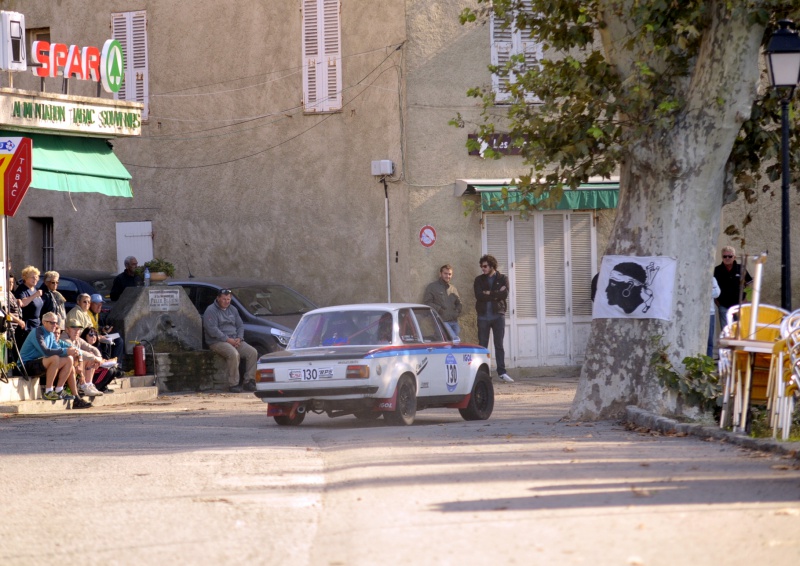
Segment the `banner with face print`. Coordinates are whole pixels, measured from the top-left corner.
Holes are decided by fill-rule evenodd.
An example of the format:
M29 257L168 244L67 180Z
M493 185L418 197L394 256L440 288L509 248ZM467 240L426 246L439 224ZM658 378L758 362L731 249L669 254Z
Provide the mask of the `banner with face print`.
M632 256L605 256L602 261L598 279L597 290L593 307L593 318L652 318L671 320L672 314L672 301L677 263L675 258L652 256L648 257Z

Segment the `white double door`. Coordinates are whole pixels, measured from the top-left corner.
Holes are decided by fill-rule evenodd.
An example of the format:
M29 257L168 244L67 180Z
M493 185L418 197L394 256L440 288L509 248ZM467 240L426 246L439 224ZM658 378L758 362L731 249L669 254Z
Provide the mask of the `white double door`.
M590 286L596 263L596 234L593 212L535 212L523 218L518 214L483 214L483 250L497 259L500 272L508 275L511 285L506 321L505 352L507 367L524 367L576 365L583 361L591 325L592 308Z

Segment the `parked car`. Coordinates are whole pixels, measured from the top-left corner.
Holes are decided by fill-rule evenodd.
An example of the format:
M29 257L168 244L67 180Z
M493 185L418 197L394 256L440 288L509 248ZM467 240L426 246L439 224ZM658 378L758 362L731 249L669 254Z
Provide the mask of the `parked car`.
M91 270L65 270L59 272L59 284L57 289L64 297L66 301L65 306L67 313L76 306L77 296L83 292L90 295L98 293L102 295L105 301L103 311L109 311L112 305L108 297L115 274L109 274L108 272ZM41 288L44 284L44 273L42 273L36 288ZM18 284L23 280L19 279Z
M232 293L231 305L237 309L244 324L244 340L255 348L260 356L266 353L283 350L286 346L293 330L303 314L316 308L315 304L296 291L284 285L253 279L222 277L209 277L172 281L168 281L167 285L183 287L194 304L201 316L209 305L214 302L220 289L231 289Z
M353 414L358 419L372 420L383 416L392 425L411 425L417 411L425 408L444 407L458 409L464 420L486 420L493 412L494 392L489 372L489 354L486 348L474 345L465 345L451 335L435 311L426 305L410 304L361 304L321 308L305 314L295 330L286 350L264 356L258 361L255 395L268 404L268 414L280 425L300 425L307 412L324 413L331 417Z

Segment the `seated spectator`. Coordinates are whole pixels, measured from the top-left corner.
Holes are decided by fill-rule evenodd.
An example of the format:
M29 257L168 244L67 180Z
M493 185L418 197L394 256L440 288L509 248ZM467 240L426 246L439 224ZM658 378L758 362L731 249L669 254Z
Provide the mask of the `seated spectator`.
M26 374L30 377L45 375L45 388L44 399L53 401L60 400L73 400L72 408L76 409L89 408L91 404L73 396L64 390L64 383L68 384L71 391L78 391L75 376L74 363L80 354L78 349L73 346L68 347L59 343L54 332L57 328L58 321L56 314L51 312L44 315L41 325L29 333L20 351L20 357Z
M114 279L110 293L110 300L117 301L125 289L129 287L133 287L142 286L143 282L141 277L135 272L138 265L138 260L133 256L127 256L124 261L124 265L125 269Z
M67 328L66 335L60 339L68 345L73 346L79 349L79 357L75 365L79 390L85 395L94 396L104 394L95 388L93 381L95 372L100 366L104 360L99 350L81 338L80 334L84 330L79 326L71 326Z
M22 271L22 282L16 289L14 293L22 310L22 317L25 322L24 328L18 326L17 335L17 345L23 344L28 334L40 325L41 310L43 305L42 291L36 288L39 278L40 273L38 269L32 266L27 266Z
M60 275L55 271L49 271L44 274L44 284L42 288L43 296L42 294L43 305L40 314L43 315L48 312L55 312L59 320L59 328L63 331L66 327L66 313L65 306L66 300L57 289L58 288Z
M69 311L66 323L67 327L74 326L78 326L82 329L93 327L92 319L89 314L90 300L90 294L82 293L78 295L76 302L76 307Z
M114 391L107 386L116 379L124 375L119 365L110 367L106 366L99 367L96 371L92 380L95 388L104 393L111 393ZM98 340L99 336L97 331L93 328L86 328L81 334L81 338L87 342L91 346L98 347L100 344ZM105 361L115 363L118 361L115 357Z
M103 297L99 294L92 294L90 298L90 305L88 314L92 321L92 326L97 332L98 341L97 346L100 350L104 358L109 359L113 358L121 360L124 355L124 343L121 336L114 340L106 337L114 328L109 325L105 325L105 320L101 321L101 317L102 307L104 303Z
M231 307L231 297L232 291L228 289L220 289L215 301L208 306L203 315L203 329L206 342L211 350L225 359L227 369L230 392L239 393L243 391L255 391L255 371L258 358L257 350L243 340L244 328L242 320L236 307ZM243 386L240 384L239 369L240 359L245 359L246 367Z

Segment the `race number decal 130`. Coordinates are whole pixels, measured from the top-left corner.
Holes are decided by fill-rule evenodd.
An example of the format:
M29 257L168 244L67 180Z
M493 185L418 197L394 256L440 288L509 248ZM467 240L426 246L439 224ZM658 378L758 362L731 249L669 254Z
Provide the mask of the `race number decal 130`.
M447 375L446 383L448 391L451 392L455 391L458 383L458 369L455 357L451 354L448 354L445 361L446 367L446 377Z

